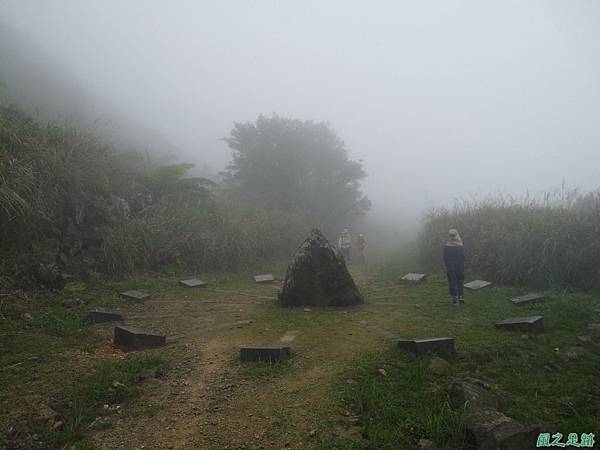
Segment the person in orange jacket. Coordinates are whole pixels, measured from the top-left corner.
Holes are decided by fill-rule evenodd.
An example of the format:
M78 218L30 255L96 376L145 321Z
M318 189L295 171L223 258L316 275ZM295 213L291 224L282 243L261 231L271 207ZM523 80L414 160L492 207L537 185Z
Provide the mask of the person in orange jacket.
M366 246L366 240L363 235L364 234L360 233L357 238L355 244L358 251L358 258L360 262L364 262L365 261L364 250Z

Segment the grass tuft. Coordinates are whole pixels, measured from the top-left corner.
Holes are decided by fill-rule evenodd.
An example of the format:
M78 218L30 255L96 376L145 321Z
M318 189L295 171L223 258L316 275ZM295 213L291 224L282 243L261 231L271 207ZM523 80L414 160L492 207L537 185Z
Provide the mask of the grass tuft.
M76 443L82 448L94 448L91 443L84 440L87 427L99 416L102 405L112 405L127 401L137 395L140 389L139 385L142 380L160 375L163 367L162 359L158 356L150 355L129 357L121 362L102 362L88 375L66 387L57 396L58 400L53 406L64 426L54 430L45 425L32 425L32 430L38 435L38 440L35 444L37 449L52 449L61 448L67 444Z

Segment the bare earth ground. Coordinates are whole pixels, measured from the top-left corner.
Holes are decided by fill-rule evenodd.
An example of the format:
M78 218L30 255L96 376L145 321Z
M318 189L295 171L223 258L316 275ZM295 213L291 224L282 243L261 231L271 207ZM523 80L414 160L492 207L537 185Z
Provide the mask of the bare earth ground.
M312 448L319 431L320 415L328 408L330 384L349 361L366 349L374 348L382 336L365 326L365 317L372 314L366 306L341 310L311 311L283 309L274 304L277 285L256 285L249 283L240 290L244 293L215 291L209 288L183 291L181 295L168 294L136 306L127 313L127 323L160 330L168 336L169 346L160 350L173 365L165 378L150 380L141 397L125 407L111 428L96 433L93 438L99 449L253 449ZM289 365L274 369L262 363L257 370L251 362L244 365L238 362L239 347L243 345L261 345L275 344L285 336L292 348L293 358ZM111 352L112 325L100 325L96 330L106 341L100 353ZM350 418L340 416L340 433L358 433L358 427L352 427ZM148 410L153 411L153 415L144 414ZM324 334L324 325L330 330Z
M355 385L357 381L347 378L365 352L382 352L392 348L395 337L456 336L458 353L447 373L430 386L444 388L454 377L467 375L495 381L502 393L506 413L528 423L548 422L562 424L561 432L594 432L600 412L598 371L600 363L597 347L580 348L575 357L561 353L562 349L572 349L588 324L600 319L600 299L588 294L552 297L544 304L527 307L515 307L507 300L521 291L510 287L497 287L469 294L466 307L456 308L447 300L444 277L432 277L425 285L411 286L375 281L364 268L352 267L352 273L368 303L354 308L319 309L281 308L274 303L279 284L255 285L250 274L207 276L208 287L190 290L177 285L177 277L146 277L101 285L88 293L87 302L118 306L126 317L125 324L161 330L167 337L167 346L132 354L161 354L167 366L163 376L142 381L140 395L122 405L110 417L112 424L108 429L87 432L98 449L278 449L330 448L329 442L352 442L353 448L373 448L373 438L368 442L361 437L364 429L342 404L341 387ZM0 401L0 426L3 433L28 414L37 414L61 389L91 373L101 361L129 358L126 354L112 346L113 324L94 325L62 338L35 329L36 320L52 331L55 322L35 316L32 302L33 321L28 322L17 317L0 317L4 323ZM277 364L239 362L240 345L270 345L284 342L292 347L291 361ZM536 336L498 332L492 323L507 316L543 314L547 332ZM143 303L124 303L115 293L126 288L146 289L154 295ZM398 395L394 396L396 406L425 423L439 415L439 411L422 411L414 405L398 403ZM385 430L398 429L400 439L407 440L401 416L381 425ZM418 369L422 363L405 359L405 371ZM389 400L384 391L377 404L383 409ZM83 342L74 344L69 336L80 336ZM87 341L83 339L90 333L98 339ZM367 390L378 386L366 383Z

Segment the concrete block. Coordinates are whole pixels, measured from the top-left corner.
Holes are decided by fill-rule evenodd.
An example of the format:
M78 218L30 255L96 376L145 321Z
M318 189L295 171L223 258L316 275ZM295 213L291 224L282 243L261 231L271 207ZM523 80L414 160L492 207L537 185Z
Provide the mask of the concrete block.
M141 328L125 326L116 326L114 330L114 345L125 350L134 350L138 349L165 346L166 342L166 336L160 334L154 331L142 329Z
M409 273L407 274L401 278L401 281L413 283L416 283L420 282L425 281L426 277L426 274L418 273Z
M240 348L241 361L278 361L288 359L290 356L290 347L285 346L262 347L250 346Z
M497 328L512 331L520 331L531 332L536 333L544 331L543 318L542 316L531 316L529 317L525 317L511 318L500 321L495 324Z
M100 308L96 308L91 310L90 310L85 318L85 322L90 323L98 323L114 321L123 321L123 315L119 311Z
M451 355L455 353L455 342L454 338L446 337L441 337L439 338L413 340L402 340L398 341L398 345L401 349L419 356L430 354L441 355Z
M493 283L487 281L481 280L475 280L464 284L464 288L471 290L478 290L492 285Z
M531 293L526 295L518 297L512 298L511 301L513 304L518 306L543 302L545 298L543 294L537 293Z
M274 281L274 276L271 274L261 274L263 275L258 275L254 276L255 282L258 283L270 283Z
M188 288L192 288L203 287L207 284L203 281L195 278L193 279L182 280L178 283Z
M138 301L142 301L147 299L150 298L150 294L147 293L142 291L132 290L128 290L130 291L125 291L120 293L120 296L124 298L133 300Z

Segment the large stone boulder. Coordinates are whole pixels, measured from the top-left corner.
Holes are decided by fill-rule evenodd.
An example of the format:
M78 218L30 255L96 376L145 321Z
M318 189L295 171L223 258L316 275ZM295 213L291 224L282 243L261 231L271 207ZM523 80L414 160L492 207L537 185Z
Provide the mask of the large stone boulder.
M46 288L52 291L60 291L65 286L66 281L58 265L56 264L47 264L39 262L34 262L23 265L19 268L16 274L17 283L20 287L32 289L40 287Z
M451 403L454 408L458 410L485 409L498 409L498 399L496 395L489 384L477 379L471 378L463 378L452 382L448 390Z
M313 229L310 235L300 246L294 254L292 261L287 270L282 289L278 297L278 302L284 306L349 306L365 303L347 268L344 259L335 247L331 245L321 232L317 229Z
M449 388L449 394L452 406L463 414L467 438L470 445L478 450L527 450L535 447L536 439L540 431L540 426L524 426L515 420L498 411L498 398L489 385L483 381L471 378L454 381Z
M469 412L466 418L467 439L474 443L477 450L529 450L535 447L537 437L542 429L538 426L531 426L525 427L513 419L494 409L474 409Z

